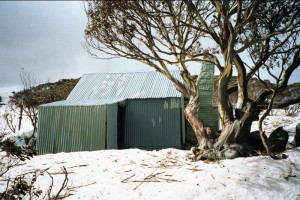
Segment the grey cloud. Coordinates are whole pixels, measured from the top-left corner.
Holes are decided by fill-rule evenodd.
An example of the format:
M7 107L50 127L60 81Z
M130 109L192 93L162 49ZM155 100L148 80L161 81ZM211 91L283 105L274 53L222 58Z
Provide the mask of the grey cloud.
M50 2L44 1L33 1L29 2L21 1L0 1L0 93L10 91L23 89L19 77L20 68L24 68L26 71L34 73L39 82L44 82L48 80L52 82L64 78L76 78L81 76L85 73L106 72L117 72L142 71L151 70L149 67L134 61L124 59L104 60L99 60L89 57L87 53L81 45L84 40L84 30L86 23L86 17L82 7L82 2L74 1L54 1ZM299 81L300 73L299 69L292 77L292 82ZM196 67L199 70L198 64Z
M76 78L81 76L85 73L117 71L136 71L143 70L147 67L136 62L130 61L124 59L107 61L105 60L99 60L89 57L87 53L82 46L84 39L84 30L86 23L86 17L82 7L82 2L74 1L65 2L61 1L50 2L40 1L25 2L21 1L13 1L9 2L0 2L0 92L5 92L9 90L21 89L21 83L19 79L20 68L24 68L26 71L34 73L39 82L44 82L48 80L52 81L56 81L63 78Z

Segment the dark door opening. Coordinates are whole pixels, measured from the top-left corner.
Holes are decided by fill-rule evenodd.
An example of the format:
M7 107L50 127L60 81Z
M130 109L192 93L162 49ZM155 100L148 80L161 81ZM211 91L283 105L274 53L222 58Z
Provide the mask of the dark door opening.
M123 149L124 147L124 132L125 116L125 106L123 105L118 105L118 114L117 119L118 117L117 130L118 133L117 137L118 149Z

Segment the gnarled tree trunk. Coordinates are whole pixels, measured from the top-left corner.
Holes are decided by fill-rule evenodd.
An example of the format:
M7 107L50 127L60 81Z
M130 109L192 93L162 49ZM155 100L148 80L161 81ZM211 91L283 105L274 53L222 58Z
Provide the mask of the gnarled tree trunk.
M195 114L194 110L190 110L189 105L185 109L186 116L194 130L198 140L199 146L197 150L193 150L195 160L214 159L230 159L243 156L248 156L252 155L256 153L252 143L250 134L252 122L257 119L258 115L257 109L255 104L249 104L242 110L237 110L236 112L239 116L231 121L228 121L223 128L220 135L217 139L213 140L208 133L208 129L204 124L202 120ZM214 142L214 144L210 146L210 142Z
M200 99L199 92L196 92L196 94L191 96L187 105L185 109L185 115L187 120L188 120L194 131L199 145L199 149L201 149L203 150L207 148L207 143L209 139L209 137L207 133L205 126L204 128L204 123L200 118L198 114L200 105Z
M250 136L252 122L258 118L258 111L256 105L253 103L249 103L241 109L235 109L235 119L229 123L224 126L220 135L217 141L214 146L215 150L218 154L218 158L233 158L243 156L248 156L255 153L254 149L252 147Z
M240 102L237 108L233 111L232 105L228 98L229 96L227 88L232 75L231 65L229 65L223 72L219 79L218 97L219 99L219 113L222 124L222 130L220 135L217 139L213 140L208 133L208 129L198 115L200 104L198 95L199 91L196 96L192 96L186 108L185 113L187 118L194 130L199 144L198 151L193 151L195 155L195 160L204 159L217 159L232 158L251 155L255 153L251 143L250 134L252 122L258 118L259 110L254 102L246 102L244 96L240 95L239 98ZM213 145L209 145L212 140Z

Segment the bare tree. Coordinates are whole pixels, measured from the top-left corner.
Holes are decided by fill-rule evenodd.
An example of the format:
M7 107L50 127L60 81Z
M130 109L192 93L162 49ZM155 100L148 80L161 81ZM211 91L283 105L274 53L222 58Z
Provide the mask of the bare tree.
M31 97L32 99L31 89L36 86L38 85L38 84L35 77L33 73L29 72L29 73L24 71L24 68L22 68L20 75L20 79L24 87L24 90L22 91L29 91L22 99L21 109L20 120L21 121L22 116L22 112L24 112L26 116L28 116L31 121L33 128L34 128L33 132L34 134L37 130L37 122L38 118L37 117L38 111L37 106L33 103L28 103L24 104L24 98L30 99L26 101L28 102L32 102ZM19 126L19 130L20 130L21 122L20 122Z
M35 98L34 94L34 90L31 89L35 87L38 85L38 84L35 77L33 73L24 71L23 67L20 72L20 79L23 85L23 89L21 92L15 93L13 91L13 96L10 97L10 103L12 107L15 106L19 109L20 109L19 122L18 128L20 131L22 121L23 113L29 118L33 127L33 135L37 130L38 112L37 101Z
M33 133L37 132L38 112L38 105L44 104L56 101L65 100L78 81L80 79L63 79L53 83L48 82L43 84L38 84L36 80L34 74L25 72L22 68L20 75L20 78L23 84L24 89L18 92L13 92L13 94L10 98L9 102L12 108L16 108L20 110L19 125L19 129L20 127L23 114L29 118L33 127Z
M300 64L299 36L300 22L300 2L293 0L260 1L254 0L245 1L237 0L220 0L216 1L190 0L181 0L177 1L167 0L158 1L146 0L139 1L90 1L85 4L85 9L88 19L88 23L85 31L86 37L86 48L92 56L105 59L119 57L137 60L148 65L164 75L174 83L177 89L190 99L185 109L185 115L196 135L199 144L198 159L205 159L209 157L229 158L233 156L224 155L224 148L233 145L236 149L233 157L251 155L253 151L249 142L251 125L253 121L258 119L259 113L270 106L268 100L286 90L291 75ZM198 114L200 106L199 91L189 69L189 65L203 62L211 63L219 70L220 74L218 81L218 108L222 126L221 135L214 141L214 145L209 145L209 139L208 129ZM269 75L277 84L267 88L254 99L249 97L248 84L251 79L263 72ZM300 94L279 102L273 101L271 107L282 108L300 101ZM171 66L176 66L181 73L183 82L172 76L169 70ZM239 75L234 86L229 86L234 70ZM234 103L229 101L229 95L236 92L238 97ZM105 52L104 56L99 56L98 51ZM279 68L280 76L274 72ZM246 59L248 55L252 59Z
M6 112L6 114L5 112L2 116L6 124L10 131L12 131L14 134L16 131L16 124L14 122L14 114Z

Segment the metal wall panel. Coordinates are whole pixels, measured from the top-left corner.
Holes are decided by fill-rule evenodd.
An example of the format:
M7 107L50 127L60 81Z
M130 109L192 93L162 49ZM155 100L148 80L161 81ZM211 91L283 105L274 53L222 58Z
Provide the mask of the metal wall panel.
M118 111L118 106L116 102L115 104L107 105L107 149L118 149Z
M125 148L157 149L161 148L174 147L181 147L181 113L182 103L180 98L166 98L164 99L141 99L127 100L126 105L125 120L125 124L124 139L123 144Z
M200 116L203 120L206 126L212 127L215 131L218 131L218 112L217 108L213 107L212 103L213 99L214 81L214 65L209 63L205 63L204 65L203 63L201 70L197 83L197 85L200 91L200 107L199 114Z
M106 139L106 105L100 105L98 106L43 106L39 107L39 122L38 130L37 147L39 154L63 152L86 151L105 149Z

